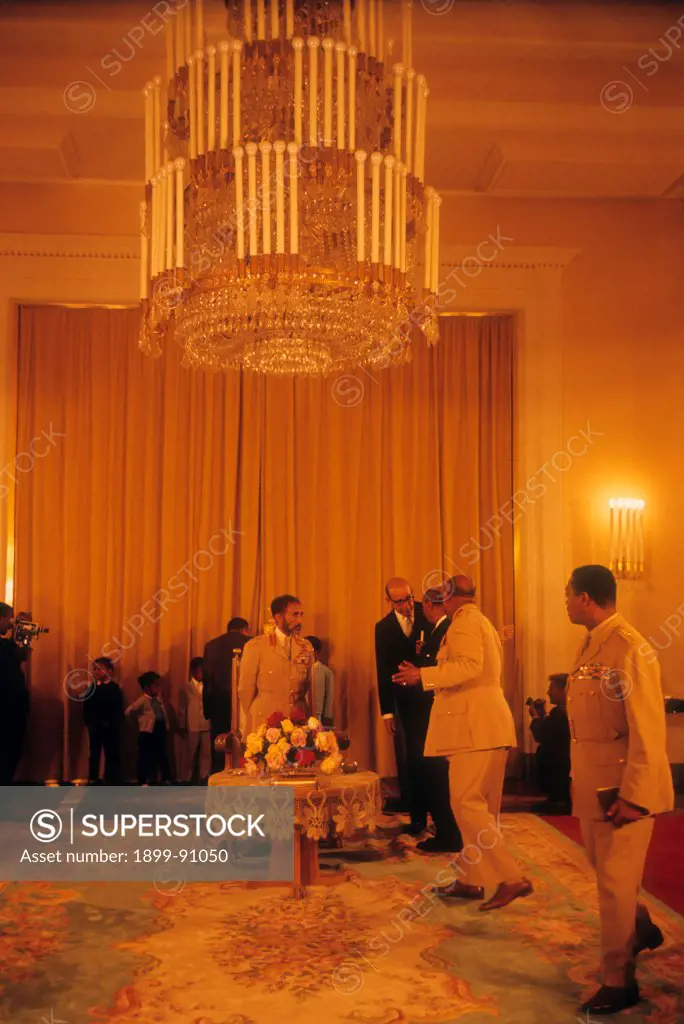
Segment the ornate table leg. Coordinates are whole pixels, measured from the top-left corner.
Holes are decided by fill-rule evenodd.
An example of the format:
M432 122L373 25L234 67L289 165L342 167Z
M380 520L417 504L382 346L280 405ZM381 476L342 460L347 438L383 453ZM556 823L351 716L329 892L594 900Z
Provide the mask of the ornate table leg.
M302 828L297 826L295 830L294 865L294 875L293 894L298 900L304 897L307 886L320 884L320 880L318 860L318 843L314 840L308 838Z

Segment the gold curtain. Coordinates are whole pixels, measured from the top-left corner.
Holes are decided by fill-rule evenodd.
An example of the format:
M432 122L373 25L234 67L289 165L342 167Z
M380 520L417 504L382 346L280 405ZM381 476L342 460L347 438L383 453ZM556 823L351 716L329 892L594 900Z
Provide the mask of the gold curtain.
M373 625L386 611L382 587L389 574L407 575L416 591L460 569L475 576L483 609L504 633L509 697L519 713L515 679L512 528L504 517L494 518L512 494L512 390L514 321L506 316L443 318L440 344L430 350L419 340L410 366L368 375L362 369L335 379L284 380L237 373L211 375L183 368L175 348L158 361L141 355L137 347L138 311L25 307L20 312L18 452L42 436L33 471L18 478L16 501L16 611L27 608L51 630L36 642L30 668L33 708L23 776L36 778L84 775L86 746L78 695L91 659L103 652L120 658L118 672L127 700L137 696L137 675L153 667L163 674L172 705L187 674L188 663L234 614L244 615L256 631L262 628L272 596L289 590L303 599L306 631L324 638L336 679L336 722L351 733L353 755L365 765L392 774L392 756L376 707ZM69 739L63 765L64 719ZM127 736L129 768L133 736Z

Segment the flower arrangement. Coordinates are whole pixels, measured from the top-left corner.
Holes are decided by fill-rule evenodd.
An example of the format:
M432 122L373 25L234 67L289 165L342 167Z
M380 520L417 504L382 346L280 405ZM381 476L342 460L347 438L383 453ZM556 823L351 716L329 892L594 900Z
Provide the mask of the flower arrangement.
M288 719L282 712L274 712L256 731L249 734L246 739L244 760L246 772L252 776L264 768L275 771L291 768L307 768L320 761L320 771L331 774L338 770L342 762L338 740L335 732L324 729L320 721L314 717L307 718L300 709L294 709Z

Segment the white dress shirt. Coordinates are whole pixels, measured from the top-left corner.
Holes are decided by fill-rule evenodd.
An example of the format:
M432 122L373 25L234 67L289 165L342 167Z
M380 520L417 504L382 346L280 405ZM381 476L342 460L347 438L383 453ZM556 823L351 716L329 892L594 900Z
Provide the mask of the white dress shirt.
M413 626L413 619L406 617L395 610L395 615L404 634L408 638L412 632Z

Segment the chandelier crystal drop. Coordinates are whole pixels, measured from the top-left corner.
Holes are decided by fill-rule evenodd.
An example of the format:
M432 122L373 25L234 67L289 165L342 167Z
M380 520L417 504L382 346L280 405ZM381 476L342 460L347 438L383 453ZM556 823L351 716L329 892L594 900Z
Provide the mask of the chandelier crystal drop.
M412 325L420 326L431 344L437 340L436 296L439 277L439 194L424 183L427 83L412 67L412 4L372 0L231 0L215 12L201 0L189 0L165 18L166 72L145 86L145 198L141 205L141 349L158 356L167 340L175 339L183 351L185 364L214 370L240 368L267 373L321 375L358 366L381 368L410 360ZM390 33L401 42L401 62L393 61Z

